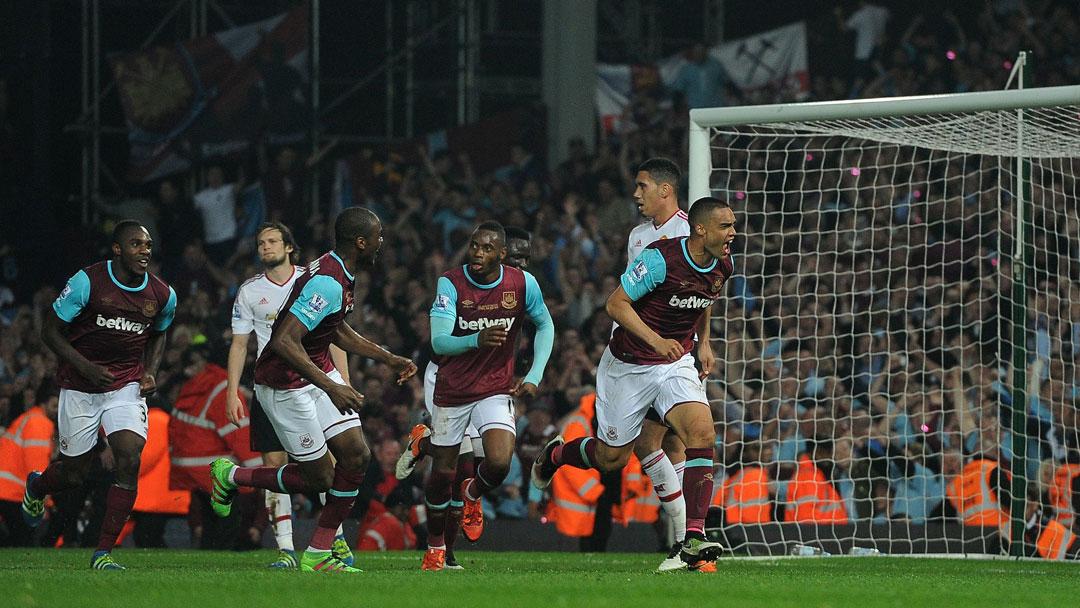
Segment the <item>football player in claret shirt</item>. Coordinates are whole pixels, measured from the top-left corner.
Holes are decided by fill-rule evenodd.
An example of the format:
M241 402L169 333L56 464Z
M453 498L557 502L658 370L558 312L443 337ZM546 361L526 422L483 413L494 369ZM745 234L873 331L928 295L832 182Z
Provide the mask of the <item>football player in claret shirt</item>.
M454 556L454 543L463 518L464 504L463 495L464 481L474 476L476 469L485 458L482 441L474 421L469 422L459 452L455 479L452 485L451 500L444 535L445 547L445 569L464 570ZM407 445L398 459L395 468L396 479L404 480L412 473L420 459L430 453L430 428L424 424L417 424L413 428ZM507 244L503 265L526 271L531 258L531 234L526 230L508 225L505 229ZM439 367L443 358L434 354L425 369L423 378L425 405L430 417L434 412L433 398ZM479 536L472 536L482 531L482 519L473 523L467 532L469 540L476 541Z
M503 264L506 254L506 234L498 222L483 222L471 234L467 264L444 273L438 280L435 299L430 312L432 350L441 357L433 393L432 426L427 449L434 461L426 487L429 535L422 570L441 570L445 568L445 533L460 446L471 422L482 439L484 458L472 477L459 483L463 504L461 530L471 540L478 539L484 526L480 496L501 484L510 466L516 434L513 397L534 397L553 346L554 327L536 279L527 272ZM515 385L513 371L517 338L526 316L538 327L533 344L533 362L527 375Z
M704 537L704 522L713 488L712 473L715 432L703 382L711 370L697 371L693 355L694 340L708 341L710 336L707 311L721 296L723 287L733 270L729 247L736 234L734 214L728 204L712 197L696 200L689 212L690 236L657 241L646 247L621 277L620 284L608 299L606 310L618 326L598 365L596 406L597 436L580 438L564 444L560 436L552 440L538 457L532 468L532 481L538 487L545 488L560 465L610 472L623 468L641 431L646 411L652 407L687 446L683 488L686 500L687 534L679 553L686 564L714 561L722 548Z
M43 473L31 472L27 478L23 506L24 519L33 527L42 521L45 496L79 485L90 470L99 427L103 428L115 460L115 483L109 488L98 547L91 559L91 568L103 570L123 570L110 554L135 502L141 453L149 430L145 397L156 390L155 378L176 307L176 293L163 281L148 271L153 245L149 232L136 221L124 220L114 228L111 247L113 259L88 266L72 276L52 307L55 314L46 315L42 338L60 359L57 377L60 388L58 426L60 458L49 465Z
M291 230L279 221L261 225L256 234L256 243L264 271L247 280L240 286L233 305L231 322L232 338L227 365L228 379L226 417L238 427L246 422L238 391L248 352L249 337L252 332L256 335L257 356L261 355L270 339L272 328L297 278L306 272L306 268L294 264L297 247ZM299 563L294 550L292 534L292 504L290 495L273 491L265 491L265 503L279 553L270 568L297 568ZM265 466L278 467L287 464L288 456L257 399L249 399L251 449L262 454L262 461ZM351 566L354 558L340 527L333 546L334 556ZM335 368L348 384L347 355L332 344L330 349Z
M297 463L276 467L239 467L224 458L211 463L212 505L216 514L227 517L238 486L256 487L281 493L326 492L327 497L308 547L300 559L300 570L327 574L360 572L331 553L337 530L354 504L371 455L361 432L359 414L364 398L336 370L330 354L330 345L386 364L398 373L398 382L402 384L416 373L416 365L409 359L395 355L359 335L344 319L353 309L354 272L372 264L383 242L381 221L369 209L354 207L341 211L335 222L335 248L308 265L302 276L298 277L274 324L269 342L255 365L255 393L284 448Z
M686 529L686 514L685 499L682 492L682 475L685 464L684 446L676 433L669 433L655 409L650 408L646 413L640 436L635 441L634 452L651 482L672 528L673 542L668 556L657 569L662 572L684 568L684 562L679 556ZM632 230L628 238L626 271L630 268L645 247L656 241L688 236L690 232L687 214L678 205L678 190L681 174L677 165L669 159L654 156L640 164L636 172L634 196L640 212L647 219ZM714 361L710 343L701 341L695 354L701 368L711 368ZM706 309L704 323L708 323L711 311Z

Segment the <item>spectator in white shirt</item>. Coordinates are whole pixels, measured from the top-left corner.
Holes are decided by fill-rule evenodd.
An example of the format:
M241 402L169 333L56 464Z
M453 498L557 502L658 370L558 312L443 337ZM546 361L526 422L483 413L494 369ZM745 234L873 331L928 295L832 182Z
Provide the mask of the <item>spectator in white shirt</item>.
M886 24L891 15L887 9L870 3L865 0L861 0L857 10L844 21L842 8L838 6L834 10L842 30L855 31L854 54L854 78L850 97L858 96L858 91L872 75L872 64L878 58L874 55L881 48L886 30Z
M201 214L203 221L205 248L210 258L217 264L225 264L236 250L238 232L237 213L237 200L243 178L234 183L225 184L223 170L219 165L211 165L207 170L207 187L194 195L194 206Z

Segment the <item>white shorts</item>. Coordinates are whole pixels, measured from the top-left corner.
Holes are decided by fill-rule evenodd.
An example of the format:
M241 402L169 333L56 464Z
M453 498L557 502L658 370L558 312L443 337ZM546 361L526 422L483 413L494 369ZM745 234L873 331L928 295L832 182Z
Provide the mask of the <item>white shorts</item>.
M479 436L490 429L504 429L516 435L515 414L514 402L511 396L504 394L490 396L478 401L458 406L444 407L433 404L431 444L438 446L452 446L462 443L466 433L466 429L471 423L475 424Z
M480 434L477 430L474 420L470 419L465 431L465 436L461 442L460 455L472 453L477 457L483 458L485 454L483 448ZM434 420L434 391L439 366L431 360L426 367L423 379L425 406L430 417Z
M699 378L692 354L686 354L675 362L655 365L640 365L623 362L612 355L610 348L605 350L598 367L596 384L597 396L596 407L597 437L612 447L627 445L636 439L640 433L646 412L651 406L664 421L668 412L677 404L688 402L708 403L703 382Z
M327 451L326 441L349 429L361 426L358 413L341 413L325 392L313 385L295 389L274 389L264 385L255 384L255 392L260 404L273 426L276 434L285 450L298 461L312 461L321 458ZM337 384L346 384L338 371L334 370L326 374Z
M147 405L140 393L139 383L133 382L115 390L103 393L86 393L69 389L61 389L59 394L58 429L60 453L72 457L84 454L95 446L99 427L104 428L106 435L122 430L131 430L146 439L148 431Z

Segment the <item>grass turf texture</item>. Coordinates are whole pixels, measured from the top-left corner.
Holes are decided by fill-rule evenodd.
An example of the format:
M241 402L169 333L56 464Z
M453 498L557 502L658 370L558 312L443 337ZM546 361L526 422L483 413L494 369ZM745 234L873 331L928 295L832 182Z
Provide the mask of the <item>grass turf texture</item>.
M393 606L516 607L605 606L633 607L792 606L920 607L925 606L1076 606L1080 600L1080 565L1063 563L895 558L816 558L757 561L727 559L719 561L717 574L683 572L659 575L652 572L663 556L647 554L509 553L461 552L458 560L468 569L463 572L420 573L420 552L357 553L357 565L365 570L364 574L331 576L265 569L276 553L269 551L242 553L120 549L113 555L128 571L104 572L89 570L90 550L4 549L0 551L0 606L17 606L139 608L229 606L286 608L315 605L389 607Z

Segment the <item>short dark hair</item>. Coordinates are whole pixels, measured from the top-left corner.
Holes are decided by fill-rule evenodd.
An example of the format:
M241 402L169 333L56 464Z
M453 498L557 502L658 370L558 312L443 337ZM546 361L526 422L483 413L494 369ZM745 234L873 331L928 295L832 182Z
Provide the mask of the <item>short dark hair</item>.
M523 240L527 242L531 242L531 233L525 229L515 226L505 226L505 235L508 241L516 239L519 240Z
M287 245L292 247L294 251L290 255L290 259L294 264L297 260L299 255L299 248L296 242L293 234L288 226L279 221L271 221L262 223L258 228L255 235L257 241L259 236L266 230L278 230L281 234L283 242Z
M481 223L476 227L474 231L487 231L494 232L500 240L500 241L504 246L507 242L507 236L506 231L500 222L493 220L489 220Z
M692 228L696 225L703 223L705 219L715 211L719 209L730 208L730 205L726 202L713 197L704 197L695 201L690 207L688 218L688 222Z
M340 212L335 221L335 241L337 246L353 242L357 238L369 236L376 227L380 224L380 220L374 212L364 207L349 207Z
M125 233L129 230L137 228L140 229L145 229L139 221L129 219L121 221L114 227L112 234L112 243L122 245L122 241Z
M670 184L674 189L678 190L681 177L681 172L677 164L673 161L667 158L661 157L653 157L642 162L637 169L638 172L648 172L650 176L657 184L666 183Z

